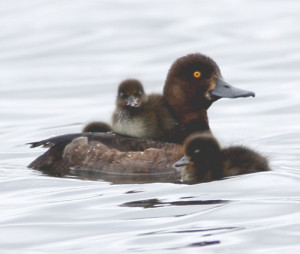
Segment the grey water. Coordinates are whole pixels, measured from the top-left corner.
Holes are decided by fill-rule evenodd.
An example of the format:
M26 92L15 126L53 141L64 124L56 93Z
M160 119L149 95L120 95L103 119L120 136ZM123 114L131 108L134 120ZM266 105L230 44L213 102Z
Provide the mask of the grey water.
M295 0L243 0L213 1L201 0L171 1L105 0L99 1L59 0L2 0L0 4L0 186L0 253L223 253L299 253L300 249L300 14L300 2ZM147 93L161 92L168 69L176 58L192 52L199 52L209 55L219 64L225 80L235 86L256 92L256 97L232 100L224 99L217 102L209 109L210 124L213 132L223 145L242 144L249 146L266 155L270 161L273 171L235 177L202 184L190 185L169 183L125 184L115 184L102 180L94 181L71 178L55 178L25 167L35 158L43 152L43 148L31 149L24 144L57 135L81 131L85 124L94 120L109 121L114 105L117 86L121 80L131 77L140 79L144 84Z

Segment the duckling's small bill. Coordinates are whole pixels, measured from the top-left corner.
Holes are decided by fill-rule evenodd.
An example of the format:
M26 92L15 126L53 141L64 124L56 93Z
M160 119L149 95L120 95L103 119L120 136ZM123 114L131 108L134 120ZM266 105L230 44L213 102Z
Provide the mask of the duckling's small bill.
M188 165L190 162L187 156L185 154L182 158L175 163L174 164L175 167L180 167Z
M127 100L127 106L133 107L137 107L138 105L138 101L136 97L134 96L129 96Z

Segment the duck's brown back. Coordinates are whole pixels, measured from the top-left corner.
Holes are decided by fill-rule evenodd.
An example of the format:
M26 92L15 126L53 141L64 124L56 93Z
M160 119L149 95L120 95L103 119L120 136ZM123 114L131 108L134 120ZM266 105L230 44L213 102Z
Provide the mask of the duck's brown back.
M109 180L114 182L118 181L123 183L127 181L134 182L162 181L166 180L179 181L180 175L178 171L173 166L174 162L178 160L183 155L182 146L177 144L166 144L164 148L160 149L154 148L150 148L143 151L122 152L116 149L110 148L101 143L93 141L88 141L87 137L81 137L74 140L65 147L63 154L63 161L66 166L71 169L71 174L81 175L90 179L99 178Z
M101 143L93 141L88 141L87 137L82 137L75 139L65 147L63 154L63 158L66 164L70 167L79 167L91 169L105 173L120 174L153 174L164 173L174 171L173 165L175 161L179 159L183 154L181 145L176 144L166 143L165 147L161 149L153 148L149 148L143 151L122 152L116 149L112 149Z

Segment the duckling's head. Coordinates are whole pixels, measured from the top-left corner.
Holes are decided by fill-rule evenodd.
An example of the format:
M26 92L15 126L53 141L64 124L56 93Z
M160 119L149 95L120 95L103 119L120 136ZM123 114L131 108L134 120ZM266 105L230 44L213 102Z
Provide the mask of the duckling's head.
M222 177L223 158L223 154L220 146L218 142L211 134L207 133L196 133L187 137L184 143L184 147L185 155L178 161L173 165L176 167L180 167L185 166L182 172L183 179L189 182L197 182L205 180L217 179Z
M120 83L118 90L117 100L116 102L117 106L121 108L136 109L142 107L145 102L147 101L147 97L144 91L143 86L140 81L133 79L129 79Z
M164 96L171 107L180 115L189 112L208 108L215 101L221 98L233 98L255 96L255 93L233 87L225 82L222 78L221 72L214 60L200 53L195 53L184 56L176 60L171 67L167 76L164 88Z
M111 126L106 123L102 122L92 122L88 124L83 128L82 132L108 132L112 131Z

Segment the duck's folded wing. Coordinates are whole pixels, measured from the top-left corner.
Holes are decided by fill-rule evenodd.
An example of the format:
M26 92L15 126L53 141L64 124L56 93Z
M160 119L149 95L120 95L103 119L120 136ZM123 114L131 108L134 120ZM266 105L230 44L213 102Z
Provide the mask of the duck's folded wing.
M148 148L161 148L165 146L165 142L154 140L137 138L125 136L110 132L106 133L79 133L67 134L54 137L39 141L33 142L28 143L32 149L39 146L46 147L51 147L55 145L61 146L65 146L71 142L75 139L79 137L87 137L89 141L97 141L102 143L109 147L117 149L121 151L142 151Z
M30 148L33 148L41 146L44 147L49 147L53 146L57 144L61 145L65 145L69 143L74 139L84 135L81 133L72 133L74 134L69 134L61 135L38 141L34 142L29 142Z

